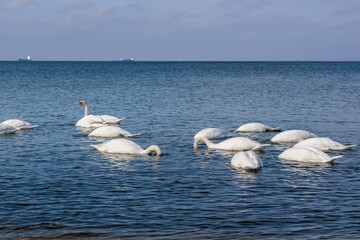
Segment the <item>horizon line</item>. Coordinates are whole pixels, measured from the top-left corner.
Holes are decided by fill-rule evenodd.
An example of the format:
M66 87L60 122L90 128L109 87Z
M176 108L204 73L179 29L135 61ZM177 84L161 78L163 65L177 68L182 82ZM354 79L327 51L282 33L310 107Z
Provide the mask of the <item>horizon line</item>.
M32 60L30 61L24 61L25 62L132 62L130 63L139 62L360 62L360 60L136 60L132 61L110 60ZM22 61L16 60L0 60L0 62L22 62Z

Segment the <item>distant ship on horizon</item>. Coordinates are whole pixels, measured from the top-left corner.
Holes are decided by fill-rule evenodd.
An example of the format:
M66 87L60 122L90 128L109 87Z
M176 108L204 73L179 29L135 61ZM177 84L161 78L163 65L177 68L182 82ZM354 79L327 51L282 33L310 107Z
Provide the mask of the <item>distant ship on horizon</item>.
M120 61L131 62L136 60L133 58L124 58L126 59L121 58L118 60L115 61Z
M28 57L24 59L23 58L19 58L18 61L32 61L30 56L26 56Z

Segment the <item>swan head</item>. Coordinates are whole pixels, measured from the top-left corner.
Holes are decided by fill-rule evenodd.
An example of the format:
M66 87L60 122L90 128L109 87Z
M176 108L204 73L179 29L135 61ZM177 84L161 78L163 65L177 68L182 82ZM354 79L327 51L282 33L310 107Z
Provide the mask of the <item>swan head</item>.
M79 104L78 108L82 106L82 105L86 105L87 103L87 101L85 100L81 100Z

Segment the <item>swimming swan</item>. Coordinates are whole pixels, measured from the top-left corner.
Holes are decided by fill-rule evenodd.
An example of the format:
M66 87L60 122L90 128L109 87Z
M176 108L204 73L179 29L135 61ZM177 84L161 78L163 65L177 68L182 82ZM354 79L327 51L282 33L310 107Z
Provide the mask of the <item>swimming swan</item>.
M1 123L4 124L9 125L16 129L17 130L33 129L34 128L38 126L36 125L32 125L29 123L28 122L17 119L11 119L7 120Z
M303 130L288 130L275 135L271 140L272 142L283 143L296 143L306 139L311 138L317 137L316 135L307 131Z
M306 146L308 147L293 147L286 150L278 156L279 159L283 159L285 160L302 162L317 163L331 163L335 161L337 159L343 157L341 156L335 156L331 157L327 154L320 150L316 148Z
M80 119L76 124L77 127L86 128L98 128L107 125L103 118L101 116L95 115L87 115Z
M272 128L269 126L259 123L248 123L246 124L245 124L236 129L235 132L280 132L281 130L282 129L276 128Z
M15 133L17 130L17 129L11 126L6 124L0 123L0 135Z
M204 137L199 137L201 138L196 138L193 145L194 149L197 149L197 146L200 141L206 142L205 143L209 149L225 150L234 151L246 151L250 150L257 151L262 149L270 145L271 144L261 144L248 138L244 137L234 137L223 141L219 143L214 143L212 142L208 139Z
M132 134L129 132L119 127L115 126L105 126L98 128L93 131L88 135L91 137L110 138L121 137L134 137L140 135L138 134Z
M235 168L242 168L248 170L255 170L260 168L263 167L263 163L262 161L255 152L251 151L246 151L244 152L239 152L235 154L231 160L231 166Z
M126 118L122 118L120 119L116 117L108 115L99 115L103 120L105 123L110 124L118 124L123 120ZM83 105L85 106L85 110L84 117L88 116L88 104L86 100L81 100L79 104L78 108L82 106Z
M163 154L162 153L159 147L155 145L153 145L144 150L142 147L135 143L127 139L115 139L110 141L109 141L99 145L93 145L91 146L95 147L98 151L106 153L122 154L143 155L149 155L153 152L155 151L158 156Z
M323 151L334 151L347 150L353 147L358 146L356 145L348 145L346 146L329 138L323 138L311 138L301 141L293 146L294 147L298 147L309 146L314 147Z
M200 137L204 137L208 139L217 139L224 138L230 135L224 130L217 128L206 128L200 131L195 135L193 139L199 138Z

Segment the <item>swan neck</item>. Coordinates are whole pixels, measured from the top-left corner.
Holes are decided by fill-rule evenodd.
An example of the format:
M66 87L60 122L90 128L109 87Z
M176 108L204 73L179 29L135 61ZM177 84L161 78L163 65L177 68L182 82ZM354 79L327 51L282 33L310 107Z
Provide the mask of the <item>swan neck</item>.
M194 150L195 149L199 148L197 146L200 141L206 142L205 143L207 146L208 147L213 143L208 139L204 137L198 137L200 138L196 138L194 141L194 145L193 143Z
M162 154L161 150L158 146L154 145L151 145L151 146L144 150L144 153L148 155L149 155L153 152L155 151L157 156L163 155Z
M86 101L85 100L84 106L85 104L85 112L84 117L88 115L88 105Z

